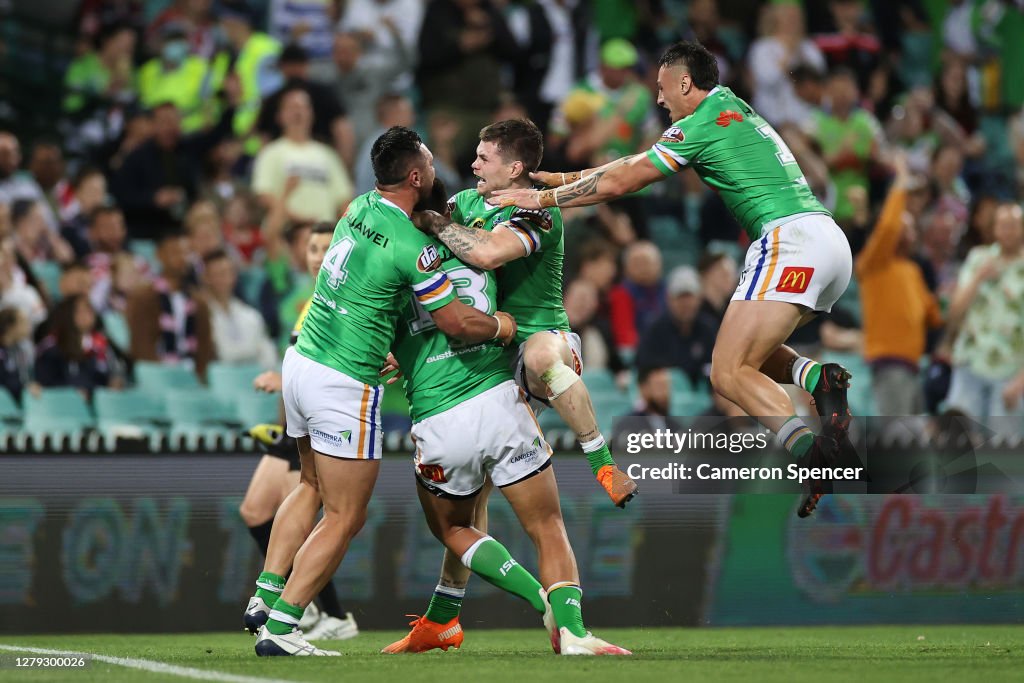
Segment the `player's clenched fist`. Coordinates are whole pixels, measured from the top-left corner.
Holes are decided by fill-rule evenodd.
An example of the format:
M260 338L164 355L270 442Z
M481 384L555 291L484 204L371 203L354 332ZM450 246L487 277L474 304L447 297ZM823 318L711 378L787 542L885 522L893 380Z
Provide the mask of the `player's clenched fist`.
M498 324L494 339L500 341L503 345L507 345L515 339L518 329L515 319L509 314L503 311L497 311L493 316Z

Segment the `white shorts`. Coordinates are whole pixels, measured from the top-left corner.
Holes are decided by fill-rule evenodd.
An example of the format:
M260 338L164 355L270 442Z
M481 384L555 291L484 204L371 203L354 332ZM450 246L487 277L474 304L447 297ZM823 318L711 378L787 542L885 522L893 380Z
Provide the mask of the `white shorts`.
M512 364L513 373L517 384L526 394L529 404L535 415L538 415L550 406L549 399L545 396L537 396L530 392L527 380L524 355L526 342L524 341L519 347ZM534 334L543 334L547 333L559 335L569 347L573 360L572 370L578 375L582 374L583 369L581 340L578 334L559 330L548 330Z
M759 300L782 301L803 305L815 311L828 312L847 288L852 274L852 255L846 236L830 216L823 214L806 214L785 219L777 227L768 226L762 238L752 243L747 251L744 268L732 300Z
M303 356L292 347L286 351L282 368L282 393L285 409L288 435L297 438L309 436L313 450L334 457L356 459L378 459L381 455L383 437L380 416L380 401L383 391L382 387L365 384L338 371Z
M499 487L516 483L544 469L550 462L551 450L519 388L513 381L507 381L449 409L413 424L411 431L416 447L414 459L416 474L422 484L433 493L450 497L462 498L474 495L481 489L487 476Z

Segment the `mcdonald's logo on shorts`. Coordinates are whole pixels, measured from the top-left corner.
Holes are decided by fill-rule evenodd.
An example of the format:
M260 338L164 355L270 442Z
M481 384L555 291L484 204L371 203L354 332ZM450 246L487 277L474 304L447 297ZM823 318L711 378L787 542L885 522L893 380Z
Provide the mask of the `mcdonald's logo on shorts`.
M807 289L814 271L813 267L787 267L782 270L776 291L790 293L804 293Z
M435 464L421 464L417 464L422 478L428 481L436 483L445 483L448 481L443 470L442 466Z

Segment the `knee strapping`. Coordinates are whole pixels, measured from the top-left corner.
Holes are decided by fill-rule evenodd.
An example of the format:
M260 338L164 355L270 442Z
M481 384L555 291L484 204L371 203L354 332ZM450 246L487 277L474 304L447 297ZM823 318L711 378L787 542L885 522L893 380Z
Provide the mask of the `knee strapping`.
M580 380L580 377L562 361L558 360L553 366L541 374L541 379L548 387L550 399L555 399L568 390L577 382Z

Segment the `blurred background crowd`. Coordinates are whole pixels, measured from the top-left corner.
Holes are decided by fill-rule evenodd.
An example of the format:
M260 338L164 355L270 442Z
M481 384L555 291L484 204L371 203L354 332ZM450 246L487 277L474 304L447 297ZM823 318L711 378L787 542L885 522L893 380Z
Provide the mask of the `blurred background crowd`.
M468 186L478 129L494 120L529 116L546 132L545 170L577 170L645 150L670 123L655 102L657 59L664 46L682 38L701 41L718 59L722 80L776 127L802 166L809 183L847 233L855 255L855 281L834 311L797 332L790 343L804 354L841 360L854 370L853 409L861 415L906 415L956 411L980 418L1024 414L1024 228L1019 201L1024 183L1024 3L1020 0L416 0L109 0L0 2L0 407L9 426L45 408L47 395L80 395L104 419L98 400L142 383L140 369L171 368L218 393L217 377L244 376L275 366L314 283L305 270L306 244L316 222L335 222L351 198L374 187L368 147L385 128L399 124L420 130L451 193ZM565 304L573 327L583 338L587 380L605 428L613 415L730 414L736 408L713 398L707 381L712 347L723 312L737 283L746 238L718 197L687 170L649 190L606 206L566 211ZM390 427L407 426L400 392L390 390L384 407Z

